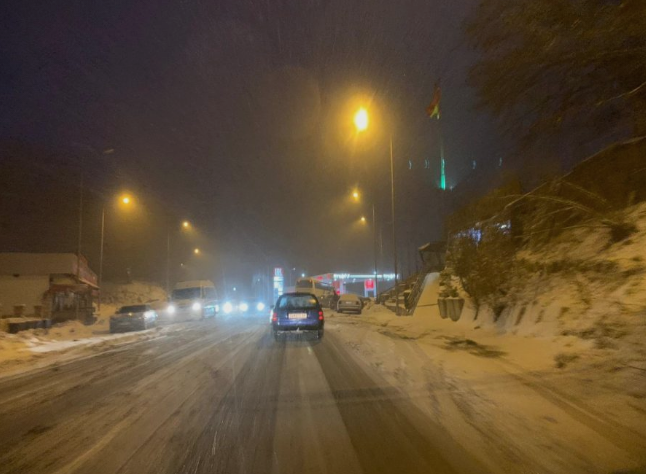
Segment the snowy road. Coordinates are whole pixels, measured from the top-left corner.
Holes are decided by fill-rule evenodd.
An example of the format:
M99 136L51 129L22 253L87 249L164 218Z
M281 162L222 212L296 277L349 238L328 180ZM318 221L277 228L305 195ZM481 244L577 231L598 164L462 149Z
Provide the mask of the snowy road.
M192 324L163 338L130 344L91 357L0 381L0 472L5 473L328 473L419 473L486 472L463 449L396 389L350 356L334 331L328 330L323 342L294 338L274 343L266 321L210 321Z

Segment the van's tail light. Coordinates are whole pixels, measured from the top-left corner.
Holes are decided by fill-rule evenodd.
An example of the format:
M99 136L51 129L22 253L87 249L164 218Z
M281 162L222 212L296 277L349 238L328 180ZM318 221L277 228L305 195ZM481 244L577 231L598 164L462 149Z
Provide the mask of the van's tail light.
M277 322L278 318L278 316L277 312L274 312L272 315L272 322Z
M319 311L318 315L318 319L321 321L325 320L324 319L324 315L323 311Z

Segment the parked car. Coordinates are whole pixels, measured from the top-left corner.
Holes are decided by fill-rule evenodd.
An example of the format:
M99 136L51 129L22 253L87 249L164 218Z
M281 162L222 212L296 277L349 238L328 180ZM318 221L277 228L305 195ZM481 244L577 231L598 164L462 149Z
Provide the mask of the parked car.
M302 331L315 332L318 339L322 338L324 334L324 315L322 307L319 301L313 294L299 293L286 293L279 297L274 307L271 320L274 337L278 340L281 333L298 330Z
M145 330L156 325L158 318L157 312L148 304L122 306L114 315L110 317L109 327L111 333L121 332L131 330Z
M350 312L354 312L358 314L361 314L363 307L363 305L360 299L357 295L348 293L340 296L339 300L337 304L337 310L339 313Z

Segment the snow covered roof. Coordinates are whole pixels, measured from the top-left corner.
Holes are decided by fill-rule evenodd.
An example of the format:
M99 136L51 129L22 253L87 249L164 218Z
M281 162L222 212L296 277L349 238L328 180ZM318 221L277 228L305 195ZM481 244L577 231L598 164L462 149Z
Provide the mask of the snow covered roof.
M0 275L40 275L67 274L76 275L78 259L75 253L31 253L9 252L7 253L0 253ZM96 275L89 267L85 258L81 255L80 262L80 276L82 281L95 285L97 281Z

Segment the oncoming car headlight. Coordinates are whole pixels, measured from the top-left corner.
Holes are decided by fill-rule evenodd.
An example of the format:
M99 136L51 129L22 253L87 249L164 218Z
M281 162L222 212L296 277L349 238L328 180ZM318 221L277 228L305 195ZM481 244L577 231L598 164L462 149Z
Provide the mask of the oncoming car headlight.
M257 302L256 309L258 311L263 311L265 308L265 304L261 302L259 302L258 304Z
M173 314L176 312L176 307L172 304L168 306L166 310L168 314L172 315Z
M201 304L198 302L194 302L191 307L193 311L199 311L201 308Z
M249 307L247 303L244 302L239 305L239 307L240 311L245 312L249 309Z
M233 310L233 306L230 302L226 302L223 307L224 312L227 314L231 313Z

